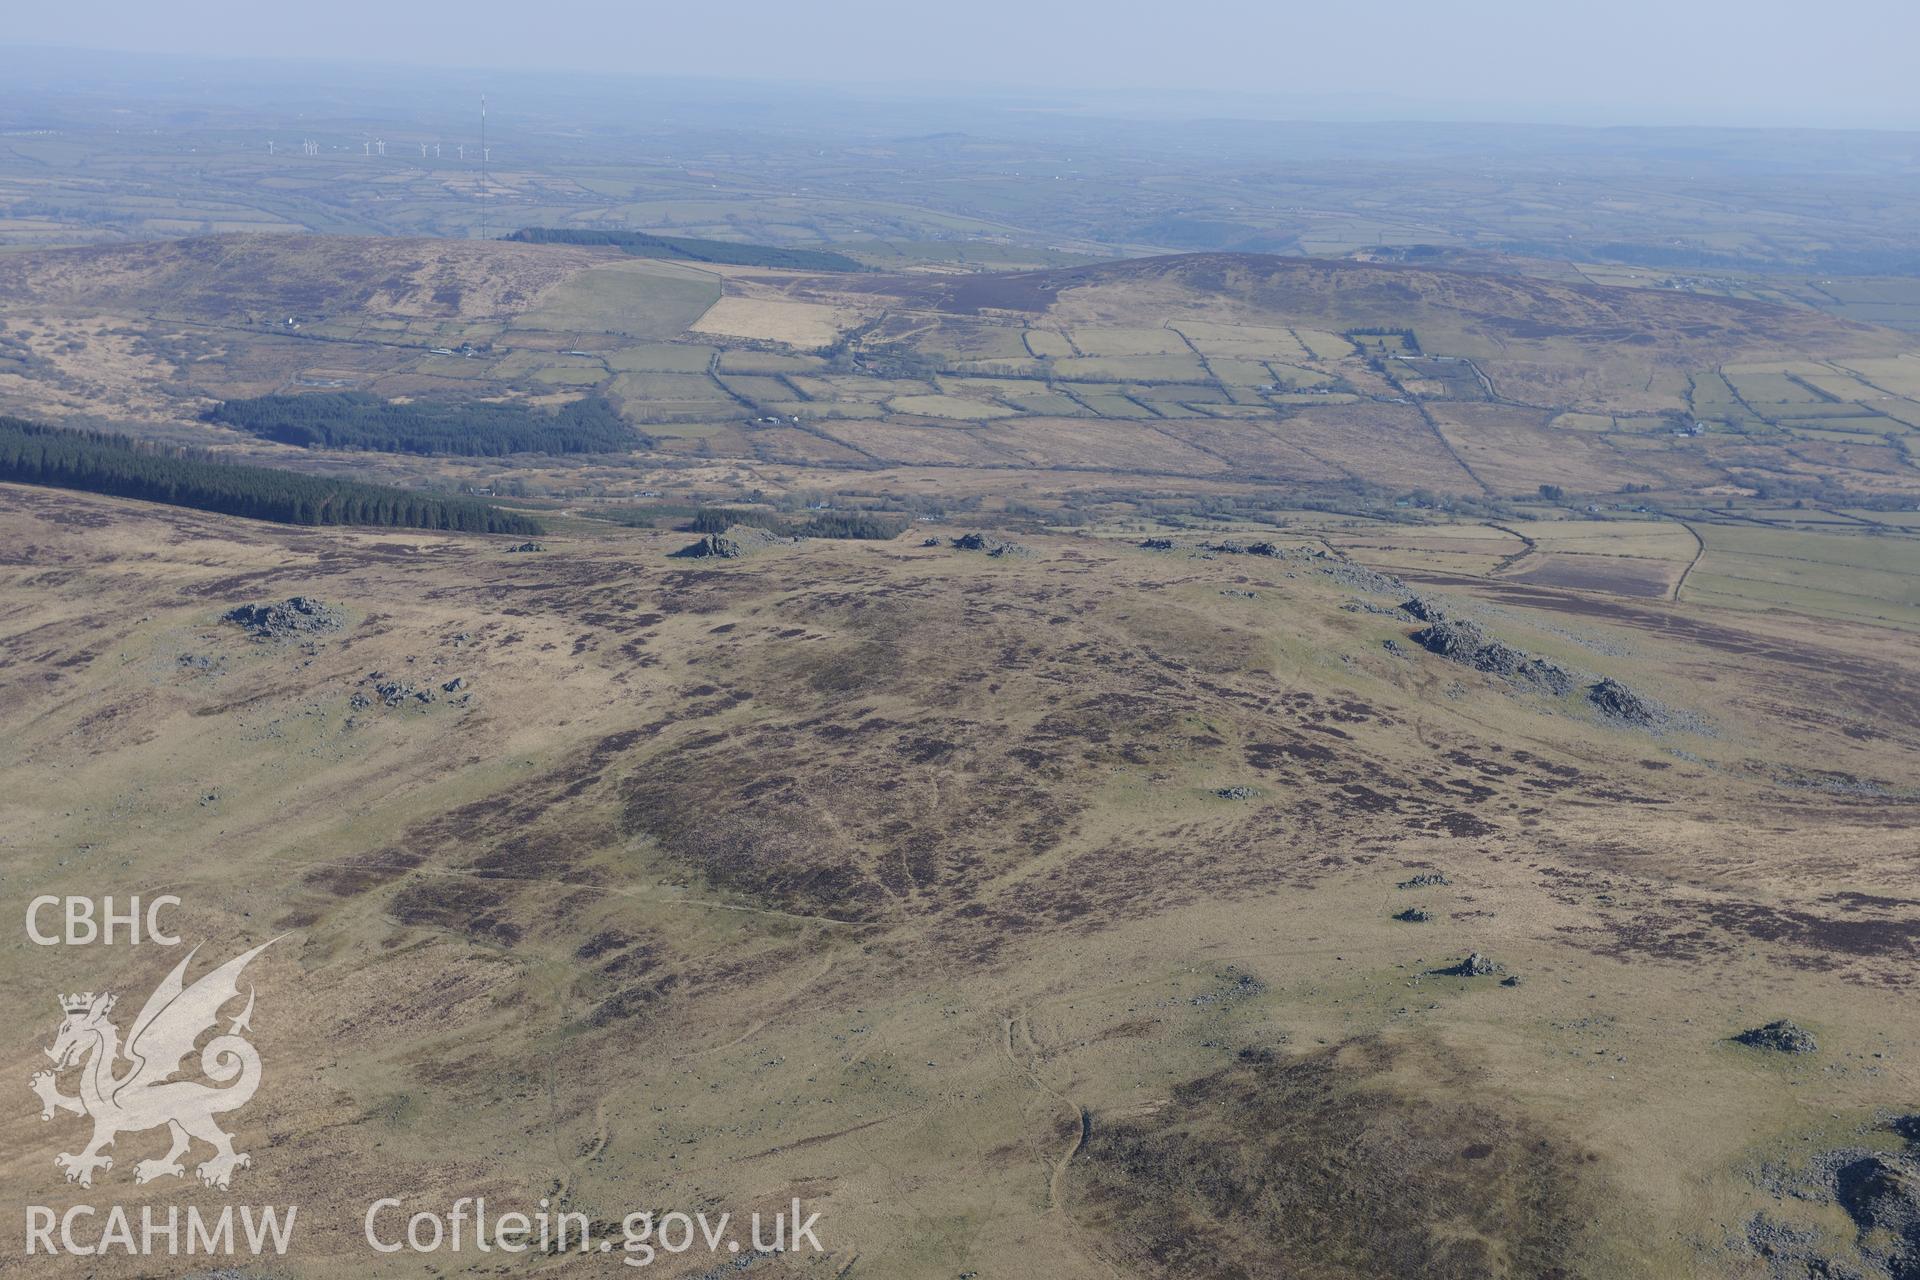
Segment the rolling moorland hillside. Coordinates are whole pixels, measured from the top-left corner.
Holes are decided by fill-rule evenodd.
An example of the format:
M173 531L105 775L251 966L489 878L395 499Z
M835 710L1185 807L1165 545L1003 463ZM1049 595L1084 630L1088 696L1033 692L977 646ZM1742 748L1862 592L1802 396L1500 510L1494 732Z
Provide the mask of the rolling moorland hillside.
M189 899L180 924L217 953L284 933L259 965L255 1038L275 1070L273 1116L241 1124L249 1199L304 1206L296 1276L418 1273L420 1258L372 1258L359 1239L362 1188L513 1203L534 1191L604 1220L640 1204L821 1207L828 1258L756 1258L756 1275L1765 1276L1784 1248L1815 1264L1884 1266L1893 1246L1831 1170L1898 1156L1916 1092L1915 707L1911 636L1884 623L1741 611L1534 582L1394 577L1328 549L1333 523L1277 535L991 535L925 523L891 542L774 544L734 559L675 559L688 536L574 519L529 551L484 536L287 528L88 495L0 485L0 711L9 874L66 893L128 866ZM6 1113L1 1178L44 1197L45 1129L23 1106ZM92 983L143 991L173 958L132 947L93 962ZM1811 1033L1817 1052L1787 1054L1733 1038L1784 1017ZM22 1026L47 1021L44 992L9 982L0 1012ZM295 598L315 602L277 633L229 610ZM599 1258L547 1258L541 1274L601 1274ZM37 1048L9 1046L8 1068L25 1081ZM93 1273L132 1276L144 1263L106 1257ZM129 1205L172 1192L115 1184Z

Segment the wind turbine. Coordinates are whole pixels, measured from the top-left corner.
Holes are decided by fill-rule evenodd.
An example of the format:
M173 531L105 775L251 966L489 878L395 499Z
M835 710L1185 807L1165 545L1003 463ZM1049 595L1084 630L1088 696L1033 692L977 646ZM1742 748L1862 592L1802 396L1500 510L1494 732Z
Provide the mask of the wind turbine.
M479 221L480 239L487 239L486 213L487 177L486 167L489 157L489 150L486 145L486 100L483 93L480 100L480 183L479 192L480 208Z

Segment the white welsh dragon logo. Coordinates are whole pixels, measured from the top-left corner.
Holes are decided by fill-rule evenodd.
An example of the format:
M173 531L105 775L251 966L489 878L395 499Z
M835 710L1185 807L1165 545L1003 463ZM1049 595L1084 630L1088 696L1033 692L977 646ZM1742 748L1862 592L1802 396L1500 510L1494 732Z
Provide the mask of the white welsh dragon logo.
M214 1123L214 1116L240 1108L253 1097L262 1076L259 1054L242 1033L249 1031L255 998L250 987L245 1008L224 1034L214 1036L199 1052L201 1072L222 1087L174 1077L202 1034L218 1025L220 1008L239 996L238 975L271 941L234 958L187 987L182 983L192 952L157 986L133 1023L123 1050L118 1029L108 1018L116 1001L111 993L62 996L65 1018L48 1053L55 1070L35 1073L29 1083L41 1100L43 1121L61 1111L90 1116L95 1124L92 1139L82 1153L55 1156L68 1181L90 1188L95 1170L110 1170L114 1161L102 1153L120 1134L167 1126L172 1146L163 1158L137 1161L133 1170L136 1184L185 1173L181 1160L196 1138L212 1145L216 1154L197 1168L199 1180L210 1187L229 1188L234 1171L251 1163L248 1155L234 1151L231 1136ZM80 1065L79 1096L60 1094L55 1074ZM115 1074L122 1056L131 1064L123 1073Z

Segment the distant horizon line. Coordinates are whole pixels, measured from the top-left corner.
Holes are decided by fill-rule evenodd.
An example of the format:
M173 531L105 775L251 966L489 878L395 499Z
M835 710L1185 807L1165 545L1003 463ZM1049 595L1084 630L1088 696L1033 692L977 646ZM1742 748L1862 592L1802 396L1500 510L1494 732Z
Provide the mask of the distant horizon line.
M315 54L160 51L0 38L0 56L13 52L50 53L158 64L204 64L374 71L399 69L432 76L474 76L535 82L590 79L610 86L673 85L745 88L853 101L868 96L903 97L927 103L993 102L1008 110L1101 118L1142 118L1164 123L1236 123L1336 127L1443 127L1636 132L1799 133L1909 136L1920 134L1920 117L1910 124L1758 122L1700 118L1611 118L1620 108L1574 103L1525 105L1409 97L1374 90L1339 93L1286 93L1252 89L1179 86L1040 84L1018 81L951 80L922 76L912 80L800 78L709 72L626 70L565 66L506 67L336 53ZM1157 100L1163 107L1212 105L1211 111L1125 111L1116 99ZM1269 108L1268 113L1234 114L1229 103ZM1038 100L1021 108L1009 103L1020 97Z

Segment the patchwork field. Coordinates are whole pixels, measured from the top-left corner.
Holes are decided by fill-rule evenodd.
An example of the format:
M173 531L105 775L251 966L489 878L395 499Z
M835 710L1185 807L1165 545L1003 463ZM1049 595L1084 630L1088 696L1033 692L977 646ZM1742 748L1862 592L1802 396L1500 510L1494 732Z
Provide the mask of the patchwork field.
M1081 474L1089 467L1184 483L1230 471L1246 484L1420 489L1480 501L1524 500L1544 485L1572 493L1749 491L1888 502L1915 491L1912 436L1920 430L1920 357L1903 334L1761 303L1402 267L1206 254L1008 274L821 274L651 261L569 245L328 239L237 237L9 256L0 266L0 405L28 416L88 420L229 449L258 448L198 422L219 398L325 388L409 399L608 397L636 428L633 458L657 466L730 459L777 485L797 466L994 466Z

